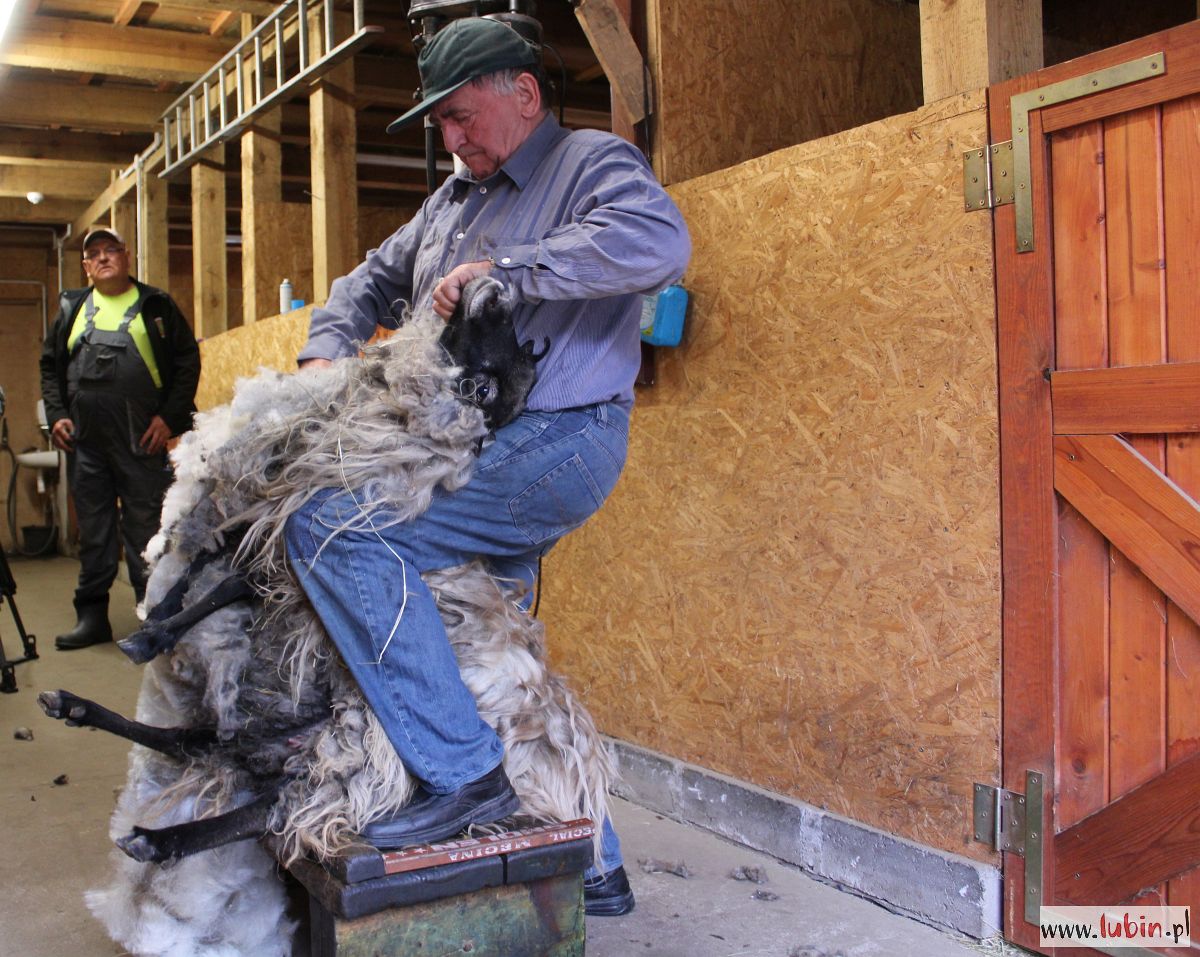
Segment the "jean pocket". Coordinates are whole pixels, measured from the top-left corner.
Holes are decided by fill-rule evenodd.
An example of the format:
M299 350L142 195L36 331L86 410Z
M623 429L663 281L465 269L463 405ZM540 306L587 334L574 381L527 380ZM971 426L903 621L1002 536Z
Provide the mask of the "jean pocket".
M553 541L580 525L600 507L608 491L599 487L580 456L576 455L563 462L510 501L510 510L515 524L529 539L532 544L539 545Z

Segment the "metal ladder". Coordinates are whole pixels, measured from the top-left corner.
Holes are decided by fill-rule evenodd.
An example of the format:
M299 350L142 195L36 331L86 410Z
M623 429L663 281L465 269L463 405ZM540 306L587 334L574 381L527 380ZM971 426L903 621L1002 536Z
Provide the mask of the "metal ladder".
M254 117L287 99L301 84L313 82L372 40L384 28L364 25L363 0L354 0L352 33L339 40L333 0L286 0L167 108L161 119L165 166L159 175L165 177L193 165L207 148L236 137Z

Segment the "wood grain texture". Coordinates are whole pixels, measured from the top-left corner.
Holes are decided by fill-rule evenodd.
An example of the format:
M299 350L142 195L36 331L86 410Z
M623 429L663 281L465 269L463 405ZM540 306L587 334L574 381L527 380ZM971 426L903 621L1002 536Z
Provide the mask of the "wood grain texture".
M1101 535L1069 502L1059 501L1058 605L1062 639L1058 654L1058 686L1059 700L1056 754L1057 826L1072 823L1102 807L1108 798L1109 754L1109 546ZM1053 226L1056 365L1059 370L1108 365L1107 263L1103 238L1105 222L1103 127L1096 122L1054 136L1051 141L1052 181L1057 185ZM1051 385L1055 422L1061 414L1057 379L1078 373L1054 372Z
M1192 868L1200 857L1200 803L1195 799L1200 790L1200 754L1179 762L1150 782L1139 787L1054 838L1054 852L1060 866L1054 894L1058 901L1092 905L1101 900L1113 905L1135 899L1141 891Z
M1162 479L1160 470L1116 436L1060 436L1055 439L1055 487L1123 554L1194 619L1200 618L1200 506ZM1156 670L1143 694L1150 697L1163 681L1164 663L1160 652L1155 661ZM1158 635L1166 612L1160 601L1157 623L1150 633ZM1161 750L1162 734L1149 750ZM1156 719L1150 726L1162 731ZM1113 645L1114 660L1119 648Z
M1162 243L1161 145L1158 108L1153 106L1116 116L1105 122L1106 255L1108 262L1110 361L1115 366L1158 363L1165 360L1165 264ZM1161 572L1147 562L1157 559L1168 562L1176 556L1168 546L1162 556L1140 547L1145 543L1121 541L1106 532L1115 547L1111 577L1110 634L1111 673L1110 698L1110 796L1114 798L1149 779L1165 767L1165 599L1150 579L1160 580ZM1132 436L1128 444L1160 471L1166 463L1163 442L1159 436ZM1105 445L1112 453L1120 450L1114 439ZM1145 558L1136 558L1127 546L1135 547Z
M937 847L982 859L995 859L967 833L971 786L998 778L999 569L994 337L989 223L961 211L961 153L984 137L983 98L977 93L752 161L672 189L689 224L695 251L685 282L693 299L682 347L658 350L658 383L639 392L628 465L615 494L594 519L561 542L547 559L541 606L552 653L608 733Z
M915 5L882 0L806 0L801 13L794 0L754 0L731 7L729 0L651 0L647 3L648 47L657 110L653 148L654 166L664 184L678 183L781 149L917 108L922 102L919 10Z
M1200 362L1175 362L1164 364L1054 372L1051 377L1054 409L1054 430L1056 434L1174 433L1200 433Z
M1200 226L1200 184L1194 172L1200 168L1200 94L1164 104L1162 121L1164 168L1164 241L1167 264L1166 297L1168 306L1167 357L1172 364L1200 361L1200 247L1196 240ZM1169 766L1200 752L1200 640L1200 627L1173 605L1167 611L1167 761ZM1168 435L1166 442L1166 464L1168 477L1192 498L1200 497L1200 434ZM1200 870L1196 869L1168 883L1168 899L1171 904L1192 906L1192 914L1200 914Z

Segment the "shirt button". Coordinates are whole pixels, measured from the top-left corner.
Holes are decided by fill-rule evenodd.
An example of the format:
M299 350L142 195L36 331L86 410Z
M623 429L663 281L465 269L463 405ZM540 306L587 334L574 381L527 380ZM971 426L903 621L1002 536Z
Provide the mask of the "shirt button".
M464 238L465 234L464 232L458 232L455 237L455 238L460 240Z
M506 265L510 263L512 258L508 257L504 257L501 259L501 263Z
M487 191L487 187L480 187L479 192L481 194L486 194L488 190Z

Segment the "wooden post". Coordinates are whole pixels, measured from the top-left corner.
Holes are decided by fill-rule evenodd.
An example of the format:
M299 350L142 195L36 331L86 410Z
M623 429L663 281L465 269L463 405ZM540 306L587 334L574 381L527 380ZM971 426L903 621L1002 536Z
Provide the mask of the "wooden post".
M281 109L276 108L258 116L241 137L241 151L242 309L244 326L278 313L278 285L281 279L270 266L272 259L269 253L278 234L276 226L282 201L281 172ZM242 14L242 34L248 35L258 23L259 18ZM253 67L248 63L244 80L247 90L254 84Z
M276 109L257 117L253 125L241 136L242 206L241 213L242 249L243 323L247 325L278 313L278 283L282 280L269 269L271 258L268 253L277 234L275 229L282 200L281 177L280 110Z
M130 275L137 276L137 258L136 203L134 197L130 196L113 204L110 210L110 225L124 238L130 261Z
M191 167L193 269L194 291L193 323L196 337L212 336L227 329L227 287L224 157L224 145L216 145L209 150Z
M169 290L168 182L158 176L156 171L145 172L142 200L142 214L144 261L143 273L138 277L144 282L165 290Z
M353 60L331 70L315 84L309 100L311 153L313 277L313 302L326 301L333 280L351 271L358 262L357 238L358 218L356 154L357 144L354 93L355 78Z
M925 104L959 93L984 87L1039 69L1043 66L1043 48L1041 0L960 0L956 3L945 0L920 0L923 97Z

